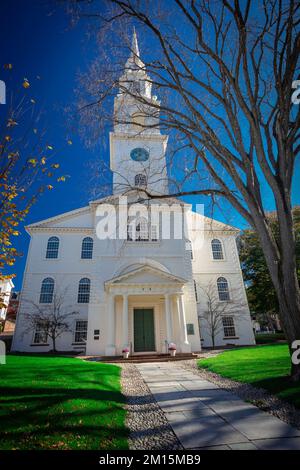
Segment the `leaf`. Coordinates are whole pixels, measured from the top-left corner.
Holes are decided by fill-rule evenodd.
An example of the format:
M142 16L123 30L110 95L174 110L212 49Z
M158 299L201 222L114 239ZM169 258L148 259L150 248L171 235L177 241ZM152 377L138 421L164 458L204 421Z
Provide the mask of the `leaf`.
M49 145L47 145L47 149L52 150L53 150L53 146Z
M26 89L30 87L30 85L29 81L25 78L24 79L22 86Z
M70 140L67 140L68 145L72 145L73 144L72 140L68 139Z
M51 185L47 185L47 188L50 190L54 189L53 188L53 186Z

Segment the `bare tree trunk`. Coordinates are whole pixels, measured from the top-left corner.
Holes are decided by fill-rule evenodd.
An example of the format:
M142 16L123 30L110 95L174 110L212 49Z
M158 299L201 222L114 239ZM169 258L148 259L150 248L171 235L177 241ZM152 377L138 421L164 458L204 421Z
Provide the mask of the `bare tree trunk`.
M282 206L278 208L278 220L280 229L279 242L278 246L275 245L267 230L261 230L261 223L258 232L261 239L261 244L274 287L277 295L279 306L281 323L289 346L291 356L292 352L291 346L294 340L300 339L300 292L297 274L297 269L295 251L295 239L293 226L292 213L290 208ZM300 365L291 364L291 374L294 381L300 380Z

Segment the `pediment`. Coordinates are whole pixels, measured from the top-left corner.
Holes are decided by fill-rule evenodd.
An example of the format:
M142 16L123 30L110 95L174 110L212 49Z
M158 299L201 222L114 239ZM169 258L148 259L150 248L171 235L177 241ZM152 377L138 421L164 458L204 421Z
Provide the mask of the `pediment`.
M114 285L121 284L132 285L141 284L145 285L158 284L167 284L182 285L187 282L185 279L149 266L143 266L126 273L111 279L105 282L105 285Z

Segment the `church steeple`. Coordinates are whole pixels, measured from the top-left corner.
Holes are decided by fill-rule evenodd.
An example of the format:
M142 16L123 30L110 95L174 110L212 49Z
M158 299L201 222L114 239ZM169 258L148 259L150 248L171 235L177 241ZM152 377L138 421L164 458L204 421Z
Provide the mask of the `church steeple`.
M130 187L147 187L150 192L157 194L166 194L168 187L165 155L168 137L160 133L159 122L159 102L156 96L152 95L152 85L151 78L147 73L145 64L141 59L136 31L134 29L132 39L129 57L126 61L124 71L119 80L119 91L114 100L114 130L110 134L110 167L113 172L113 194L125 192Z

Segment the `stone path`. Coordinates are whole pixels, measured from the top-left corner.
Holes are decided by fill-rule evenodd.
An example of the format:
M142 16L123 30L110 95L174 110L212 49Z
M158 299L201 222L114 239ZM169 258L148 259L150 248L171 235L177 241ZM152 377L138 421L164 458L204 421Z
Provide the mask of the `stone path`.
M184 449L232 449L255 450L259 449L300 450L300 431L277 418L242 400L237 396L200 377L191 371L185 369L177 363L150 363L136 365L142 376L168 421Z

